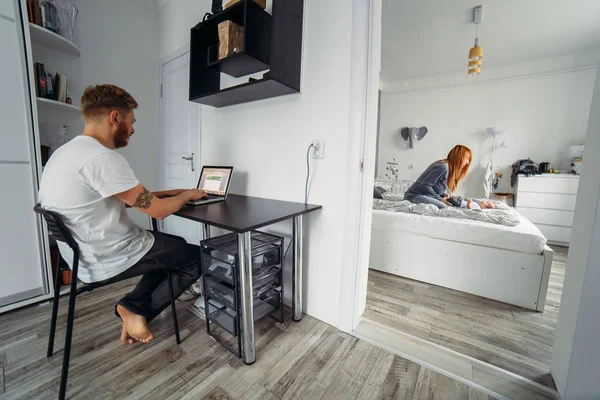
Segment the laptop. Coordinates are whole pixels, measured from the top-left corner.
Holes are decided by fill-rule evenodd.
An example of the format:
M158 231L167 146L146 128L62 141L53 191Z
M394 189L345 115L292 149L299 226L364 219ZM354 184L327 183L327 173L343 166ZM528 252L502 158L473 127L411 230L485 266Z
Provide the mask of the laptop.
M233 171L233 167L212 166L203 166L197 188L203 190L207 193L208 198L188 202L187 205L195 206L218 202L225 201L227 197Z

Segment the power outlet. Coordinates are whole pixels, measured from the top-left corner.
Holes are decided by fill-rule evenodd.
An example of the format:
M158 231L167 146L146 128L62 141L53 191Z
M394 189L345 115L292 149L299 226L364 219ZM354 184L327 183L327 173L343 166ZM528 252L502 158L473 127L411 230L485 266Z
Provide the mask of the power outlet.
M325 140L319 139L315 139L311 141L313 146L312 149L312 158L316 159L320 159L324 158L325 142Z

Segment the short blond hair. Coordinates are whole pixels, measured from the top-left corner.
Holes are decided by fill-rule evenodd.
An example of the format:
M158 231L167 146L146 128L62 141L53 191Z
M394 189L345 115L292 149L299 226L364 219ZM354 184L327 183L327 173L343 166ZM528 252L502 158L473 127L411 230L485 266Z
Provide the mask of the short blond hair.
M89 86L84 90L81 100L81 109L83 116L86 121L97 121L115 109L128 112L132 111L138 107L137 101L125 90L117 86L108 84L103 84L99 85Z

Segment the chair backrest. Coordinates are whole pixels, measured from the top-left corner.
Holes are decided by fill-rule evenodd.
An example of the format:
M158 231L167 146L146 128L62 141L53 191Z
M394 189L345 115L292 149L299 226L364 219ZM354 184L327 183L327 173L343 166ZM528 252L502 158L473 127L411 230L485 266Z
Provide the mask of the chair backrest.
M75 255L79 255L79 247L68 228L65 225L61 217L58 213L46 210L40 204L36 204L34 208L35 212L43 216L52 235L55 240L64 242L73 250Z

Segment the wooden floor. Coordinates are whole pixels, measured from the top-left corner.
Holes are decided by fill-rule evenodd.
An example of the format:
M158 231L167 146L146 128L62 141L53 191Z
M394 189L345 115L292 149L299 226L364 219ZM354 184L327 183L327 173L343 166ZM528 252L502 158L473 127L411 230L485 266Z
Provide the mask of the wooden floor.
M186 310L187 303L177 303L183 343L176 346L169 312L164 313L150 326L158 336L151 344L122 345L119 341L120 325L113 313L114 302L130 289L133 282L127 281L78 297L67 398L77 399L272 399L486 399L492 397L445 376L376 347L307 316L299 324L288 321L284 329L270 319L260 323L257 329L257 362L252 366L246 366L206 335L204 323ZM34 306L0 316L0 399L53 399L57 397L66 319L66 297L61 302L55 355L50 359L45 356L51 308L47 306Z
M364 318L416 336L517 374L554 389L554 383L549 375L552 350L565 272L565 267L568 248L552 246L555 252L544 313L540 313L457 291L408 279L370 269L367 302L367 309L363 315Z

